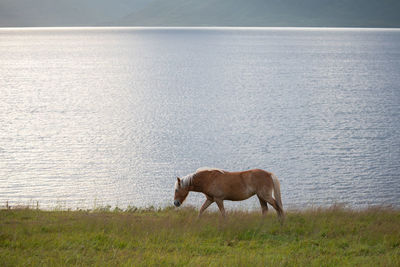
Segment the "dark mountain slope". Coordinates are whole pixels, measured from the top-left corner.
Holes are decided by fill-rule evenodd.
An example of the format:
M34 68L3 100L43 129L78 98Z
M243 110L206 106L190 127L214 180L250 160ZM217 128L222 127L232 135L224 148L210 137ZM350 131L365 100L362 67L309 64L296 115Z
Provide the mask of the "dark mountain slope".
M113 0L56 0L0 0L0 27L13 26L132 26L304 26L337 27L400 27L400 1L396 0Z

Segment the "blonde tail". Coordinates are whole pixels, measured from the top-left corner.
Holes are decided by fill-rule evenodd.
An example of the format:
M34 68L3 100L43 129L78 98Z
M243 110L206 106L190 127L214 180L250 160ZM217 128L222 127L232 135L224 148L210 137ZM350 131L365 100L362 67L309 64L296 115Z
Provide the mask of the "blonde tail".
M283 213L283 207L281 197L280 187L280 183L277 177L273 174L271 176L273 181L274 197L280 211L278 211L278 215L283 218L284 214Z

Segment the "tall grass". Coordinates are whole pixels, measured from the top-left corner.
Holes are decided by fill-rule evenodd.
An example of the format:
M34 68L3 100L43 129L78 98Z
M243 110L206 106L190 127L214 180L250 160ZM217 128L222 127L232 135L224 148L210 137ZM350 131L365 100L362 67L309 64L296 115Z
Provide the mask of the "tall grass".
M217 212L206 213L201 219L197 220L197 213L193 208L180 209L168 208L160 210L152 209L145 210L132 208L124 211L118 209L112 210L108 207L91 211L47 211L27 209L21 210L0 210L0 266L61 266L68 265L127 266L150 265L241 266L245 265L254 266L354 266L400 266L400 211L380 208L357 211L335 207L328 209L316 209L299 212L287 212L284 226L281 226L273 211L263 220L258 212L230 212L225 222Z

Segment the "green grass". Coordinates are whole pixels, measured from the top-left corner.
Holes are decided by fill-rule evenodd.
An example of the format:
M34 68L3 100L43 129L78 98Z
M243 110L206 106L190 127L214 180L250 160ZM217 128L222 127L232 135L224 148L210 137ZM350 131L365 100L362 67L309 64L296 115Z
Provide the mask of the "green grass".
M218 213L214 212L205 214L201 221L196 220L197 212L190 208L183 209L143 210L129 209L128 211L101 209L94 211L44 211L31 209L17 210L0 210L0 266L62 266L66 265L91 266L191 265L200 266L355 266L400 266L400 211L388 209L371 209L356 211L333 207L329 209L318 209L299 212L288 212L283 227L279 223L273 211L263 220L258 212L230 212L226 221L222 221Z

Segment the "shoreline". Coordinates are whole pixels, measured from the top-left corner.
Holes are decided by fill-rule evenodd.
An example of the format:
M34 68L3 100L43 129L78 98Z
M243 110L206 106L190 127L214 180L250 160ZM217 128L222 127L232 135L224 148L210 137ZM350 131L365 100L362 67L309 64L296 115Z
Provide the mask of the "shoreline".
M0 211L9 210L36 210L46 212L52 212L63 211L72 212L76 211L97 212L141 212L149 212L147 211L155 212L159 211L160 212L167 210L177 210L184 209L198 211L201 203L197 206L189 204L179 208L172 205L154 206L153 205L141 207L140 206L128 205L123 207L116 205L105 204L101 205L94 204L93 207L69 207L62 203L51 206L42 207L39 201L32 201L29 203L21 203L13 204L7 201L2 206L0 203ZM334 204L318 205L312 205L305 207L292 206L284 207L285 212L296 213L303 213L313 211L318 211L341 210L349 212L383 211L396 211L400 212L400 208L393 205L388 205L380 204L376 205L352 206L347 203L332 203ZM232 213L242 212L249 213L254 213L261 212L260 207L251 207L249 208L227 208L226 211ZM219 212L217 207L210 207L210 213ZM275 210L269 205L269 211L275 213Z
M337 30L360 31L372 31L376 30L389 31L400 31L400 27L345 27L323 26L284 26L280 27L272 26L207 26L17 26L1 26L0 30L47 30L45 29L58 30L103 30L107 29L114 30L122 30L126 29L137 30Z

